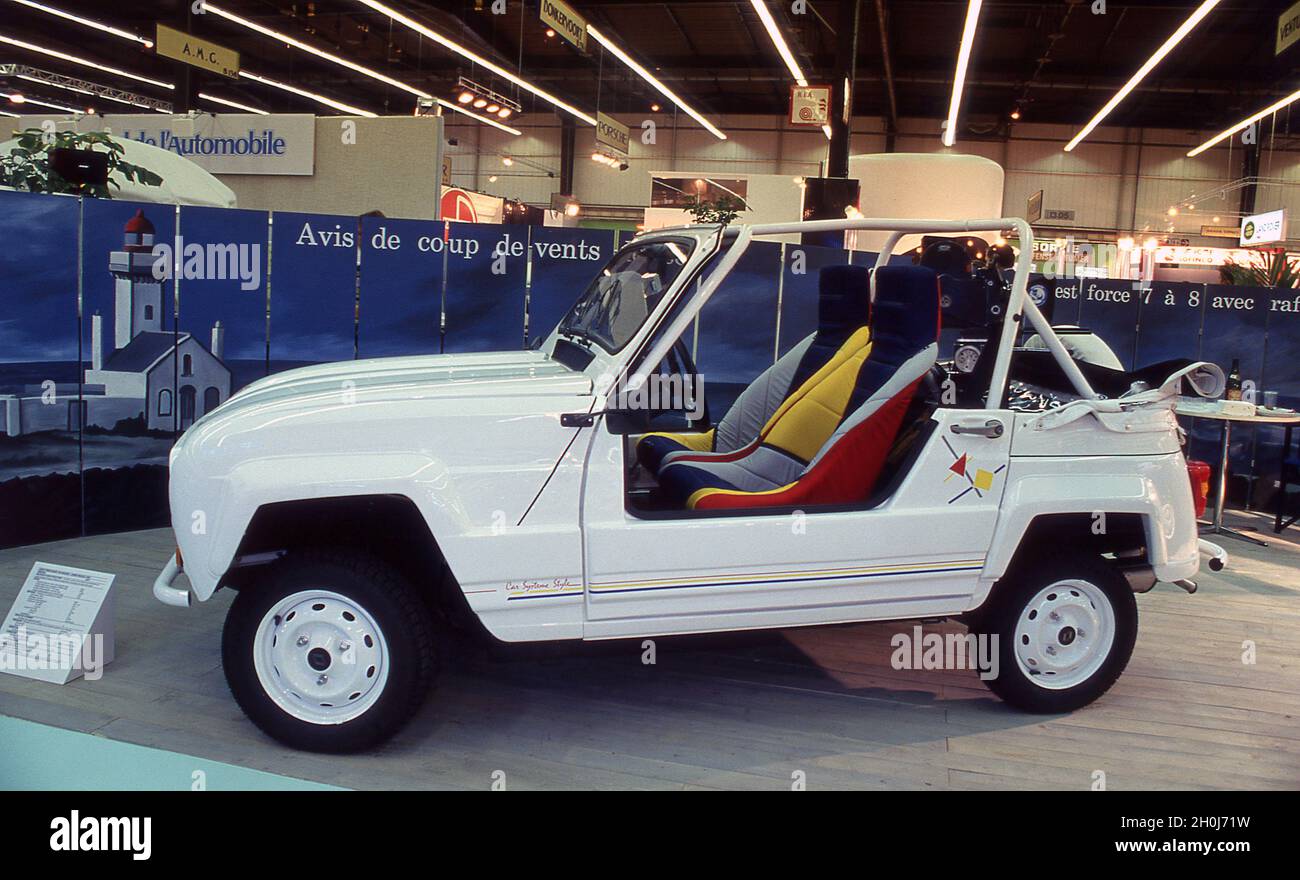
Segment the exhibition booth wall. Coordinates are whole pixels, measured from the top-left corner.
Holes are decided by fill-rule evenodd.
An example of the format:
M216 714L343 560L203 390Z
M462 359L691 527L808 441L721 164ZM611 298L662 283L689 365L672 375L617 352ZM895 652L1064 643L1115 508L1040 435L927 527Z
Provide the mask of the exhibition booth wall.
M254 379L298 365L354 358L520 348L547 334L621 242L613 230L495 225L306 213L190 207L0 192L0 275L6 283L6 314L0 321L0 547L166 524L166 463L171 443L188 425ZM1295 291L1170 283L1140 293L1121 280L1044 279L1055 299L1055 322L1086 325L1104 338L1128 368L1180 356L1226 363L1239 358L1243 377L1260 390L1277 390L1290 406L1300 402L1300 322ZM712 413L718 417L739 389L815 328L818 270L847 261L871 266L875 254L763 241L754 245L702 313L692 341ZM1257 504L1272 490L1280 431L1234 431L1234 472L1256 475ZM180 257L173 279L152 276L152 245L170 244ZM1217 434L1210 423L1193 426L1193 455L1213 460ZM950 354L957 332L947 330L943 354Z

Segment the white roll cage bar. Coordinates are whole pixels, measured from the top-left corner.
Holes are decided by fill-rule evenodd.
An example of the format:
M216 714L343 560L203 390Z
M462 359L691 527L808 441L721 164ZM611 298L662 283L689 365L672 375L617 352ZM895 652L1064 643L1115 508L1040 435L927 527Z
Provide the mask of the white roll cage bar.
M629 380L630 387L639 387L654 365L659 363L742 257L754 237L800 233L863 230L892 232L876 259L875 269L886 266L903 236L909 234L986 232L992 230L1015 229L1021 243L1012 289L1000 336L986 404L991 409L1001 408L1009 371L1012 352L1023 317L1027 318L1081 397L1095 401L1098 396L1040 310L1026 294L1032 263L1033 232L1028 222L1020 218L975 219L962 221L861 218L738 226L735 241L717 266L702 283L689 304L678 314ZM720 249L727 227L718 226L708 246L709 258ZM872 297L875 292L875 274L872 278Z

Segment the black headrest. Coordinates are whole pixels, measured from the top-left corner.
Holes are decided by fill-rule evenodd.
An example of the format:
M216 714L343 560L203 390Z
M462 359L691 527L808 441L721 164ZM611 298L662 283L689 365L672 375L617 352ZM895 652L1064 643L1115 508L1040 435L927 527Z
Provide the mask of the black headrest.
M922 266L885 266L876 272L872 328L873 349L886 339L895 344L900 343L908 347L920 348L936 341L939 335L940 295L938 276L933 270Z
M858 328L869 324L871 311L870 270L864 267L849 265L834 265L821 268L819 279L819 334L849 335Z

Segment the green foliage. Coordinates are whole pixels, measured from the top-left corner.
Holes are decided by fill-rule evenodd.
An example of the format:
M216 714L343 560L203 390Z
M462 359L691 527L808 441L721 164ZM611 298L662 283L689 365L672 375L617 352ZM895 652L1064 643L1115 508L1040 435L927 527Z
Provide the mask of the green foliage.
M116 174L129 181L149 186L159 186L164 180L158 174L123 160L124 147L104 132L47 131L37 128L29 128L18 133L17 146L7 155L0 155L0 184L20 190L45 193L83 195L98 198L112 198L110 187L120 188L120 184L112 176ZM55 149L91 150L97 147L108 154L109 184L75 184L67 181L49 166L50 152Z
M695 223L726 225L735 220L745 203L739 200L723 193L717 200L697 199L696 203L689 209Z
M1230 261L1220 268L1221 279L1224 283L1239 286L1247 286L1273 288L1295 288L1300 280L1300 262L1290 260L1283 249L1271 249L1264 252L1265 261L1263 265L1240 266Z

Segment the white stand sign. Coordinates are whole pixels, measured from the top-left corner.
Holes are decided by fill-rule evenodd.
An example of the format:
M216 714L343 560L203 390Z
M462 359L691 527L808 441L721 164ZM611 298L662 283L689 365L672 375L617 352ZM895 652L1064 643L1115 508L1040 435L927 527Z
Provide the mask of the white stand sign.
M102 668L114 658L114 597L112 591L115 575L37 561L33 566L0 629L0 671L49 682L63 684L89 673L88 678L97 679L102 673Z

